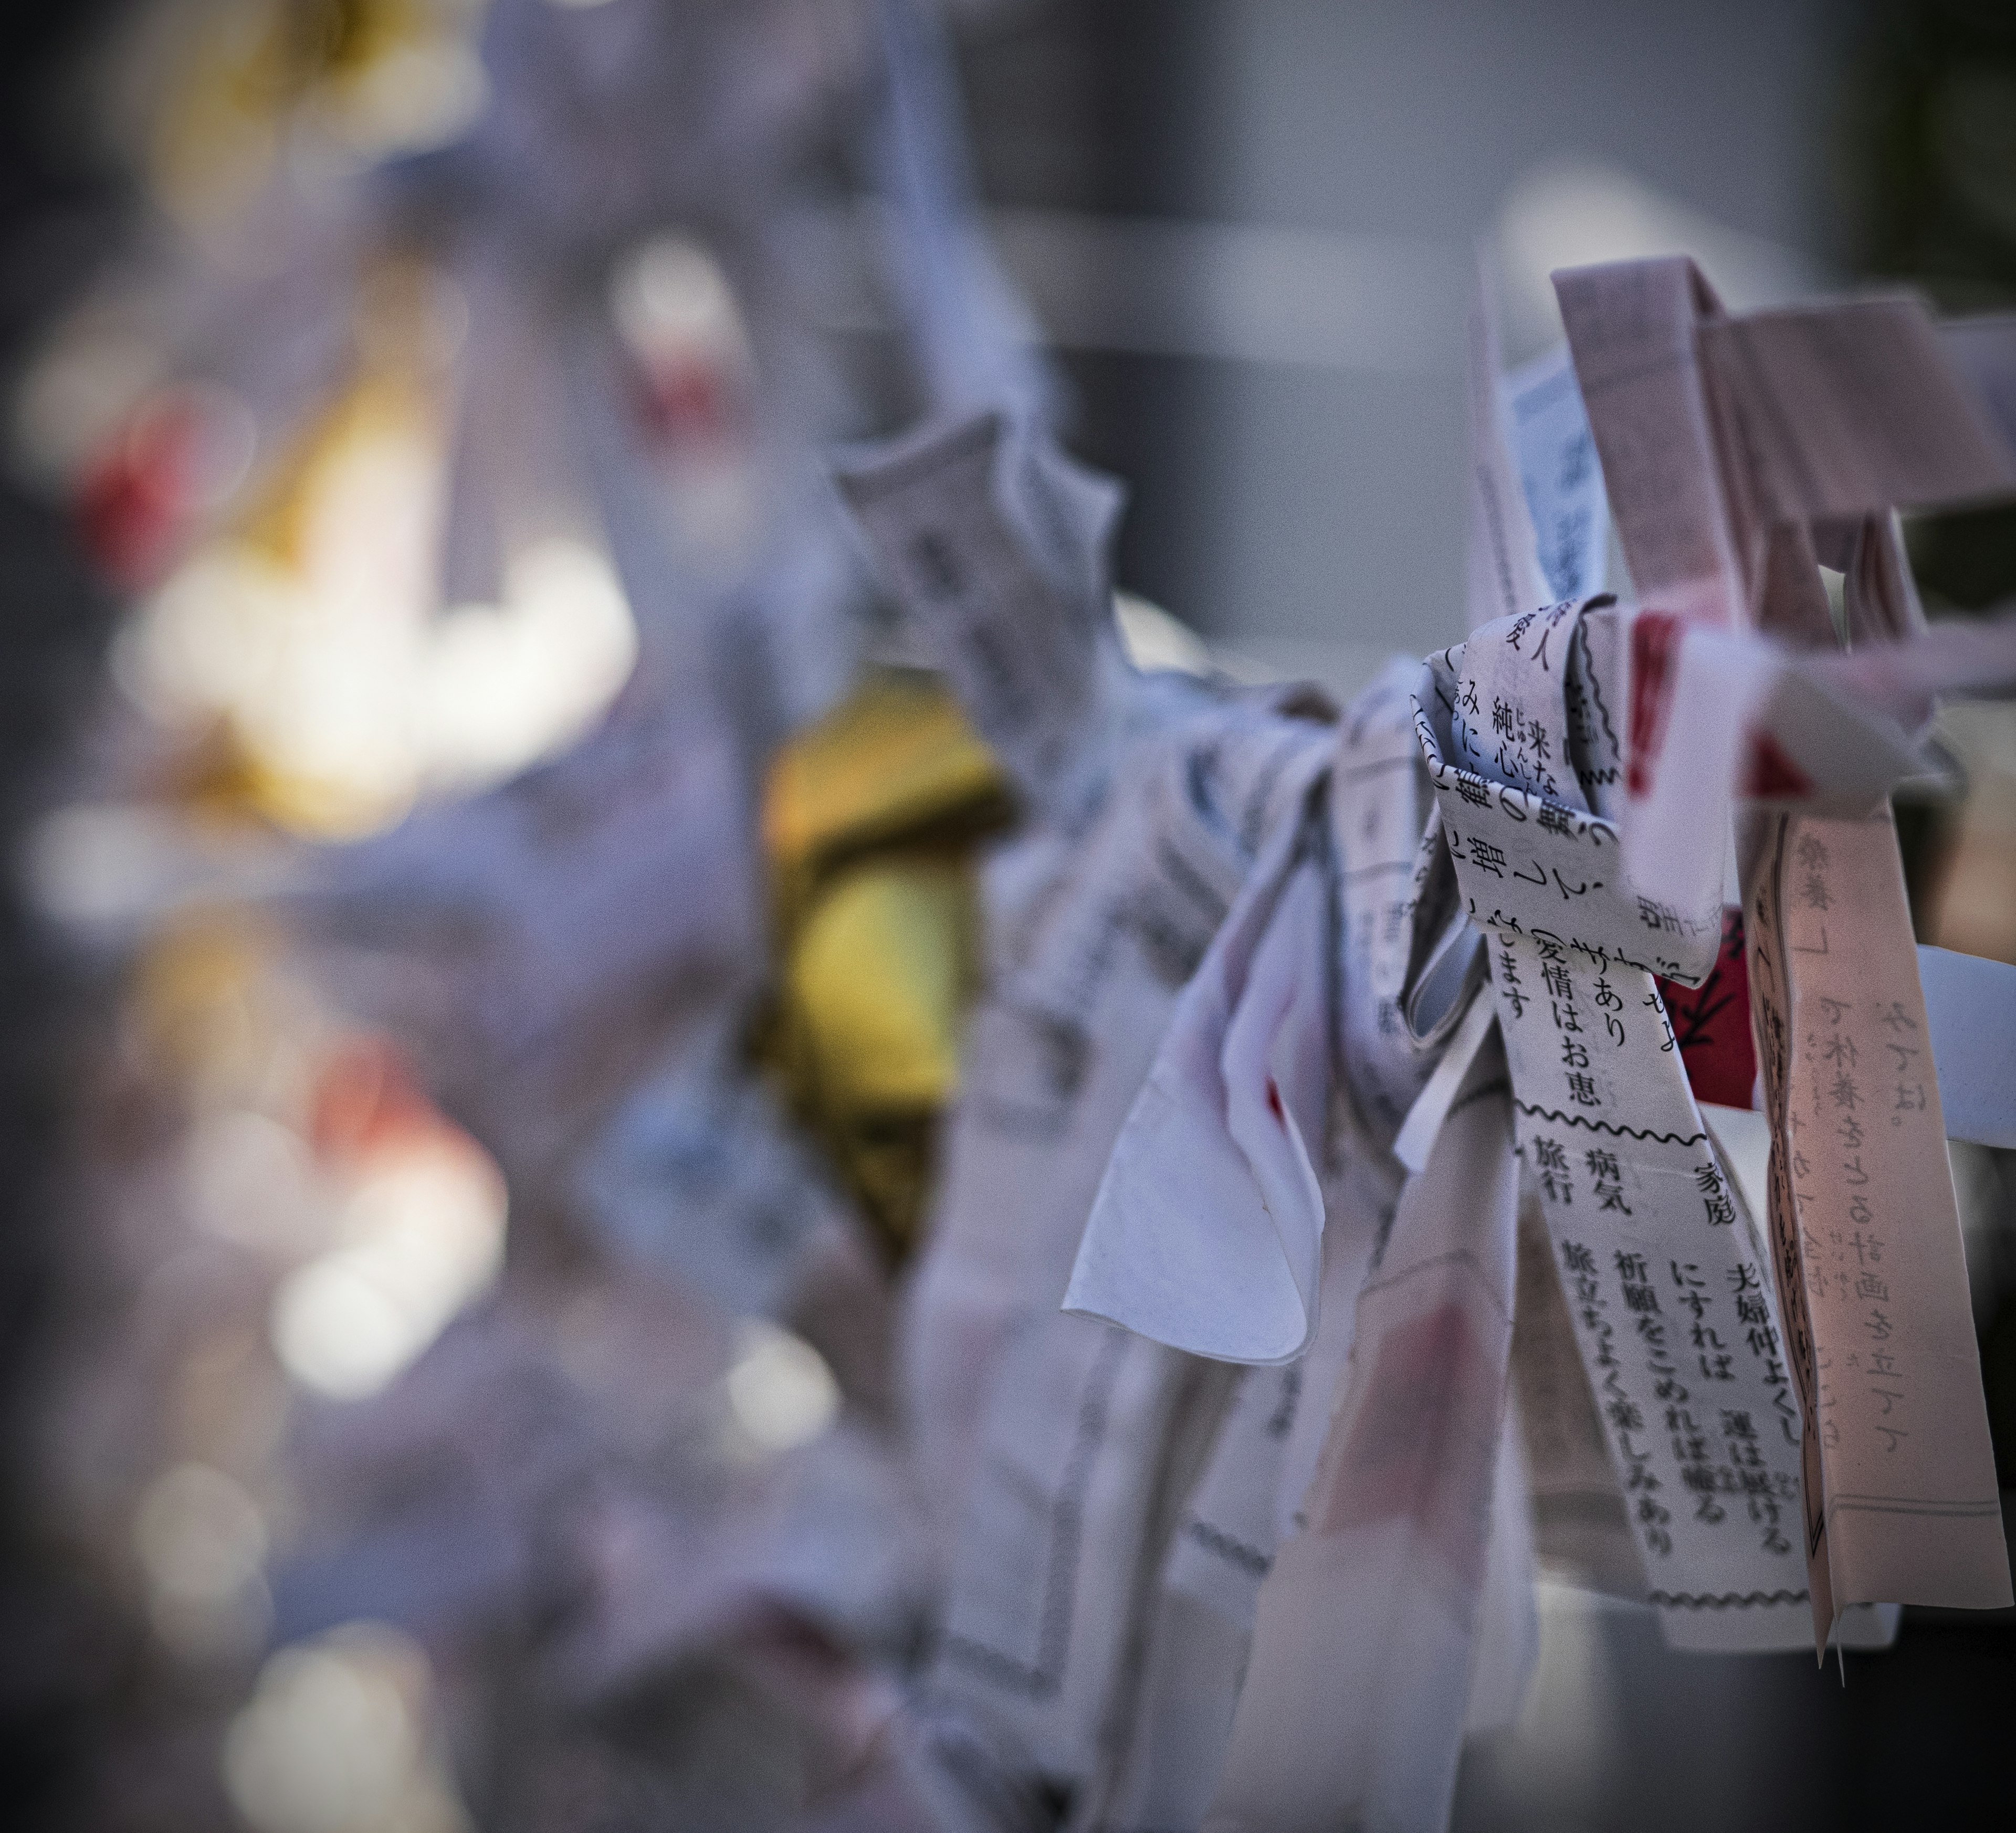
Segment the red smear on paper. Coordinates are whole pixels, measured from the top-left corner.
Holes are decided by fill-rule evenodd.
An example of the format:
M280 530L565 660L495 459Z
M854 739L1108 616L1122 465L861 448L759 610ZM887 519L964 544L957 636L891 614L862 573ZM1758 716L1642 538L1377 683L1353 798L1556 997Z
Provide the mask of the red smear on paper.
M1813 782L1791 760L1769 733L1759 733L1753 737L1744 791L1747 796L1762 798L1804 797L1813 794Z
M1675 613L1643 612L1633 620L1631 629L1631 684L1627 748L1627 793L1635 799L1649 793L1655 760L1663 744L1676 678L1680 645L1687 621Z
M1362 1405L1352 1421L1320 1527L1326 1533L1405 1519L1457 1589L1471 1592L1481 1582L1494 1452L1502 1399L1500 1386L1465 1306L1453 1299L1388 1331L1379 1339Z
M744 404L732 378L716 363L698 355L682 354L657 358L646 365L643 407L647 430L656 442L668 447L717 444L736 437L744 430Z

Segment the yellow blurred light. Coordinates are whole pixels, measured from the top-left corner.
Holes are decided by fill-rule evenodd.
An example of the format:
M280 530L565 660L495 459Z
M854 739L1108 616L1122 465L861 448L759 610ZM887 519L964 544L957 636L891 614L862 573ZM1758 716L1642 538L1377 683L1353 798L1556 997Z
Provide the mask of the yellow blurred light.
M259 196L286 153L312 166L339 148L362 156L382 156L441 145L465 131L481 113L487 93L470 37L481 7L469 0L215 0L173 14L179 31L161 50L168 66L169 92L153 124L149 163L156 191L167 207L196 230L229 230Z
M869 861L837 875L804 923L788 970L789 994L804 1019L813 1073L824 1098L845 1110L934 1109L949 1099L956 1087L959 1019L970 974L977 918L970 875L957 859L898 857Z
M344 140L365 153L411 152L445 144L466 132L481 117L488 97L488 81L473 48L445 38L399 47L380 57L322 100L319 113Z
M816 1132L892 1255L915 1245L931 1173L936 1115L956 1086L961 1018L977 976L979 915L967 854L979 838L1006 824L1012 804L998 767L941 683L908 671L875 670L829 715L790 738L773 759L764 793L762 831L779 953L779 996L758 1048L782 1080L794 1112Z
M114 647L114 674L132 698L160 722L193 736L221 728L237 767L217 780L266 817L310 836L337 839L367 833L395 821L424 793L472 789L499 780L577 739L618 692L635 663L637 634L627 602L605 557L581 542L556 536L527 544L507 564L503 604L432 612L442 462L438 422L423 392L383 382L362 386L330 411L237 537L200 549L168 580Z
M149 1067L181 1088L194 1109L269 1108L291 1087L316 1023L313 1005L282 970L282 943L275 933L243 913L197 911L160 926L137 964L130 1007L135 1044Z

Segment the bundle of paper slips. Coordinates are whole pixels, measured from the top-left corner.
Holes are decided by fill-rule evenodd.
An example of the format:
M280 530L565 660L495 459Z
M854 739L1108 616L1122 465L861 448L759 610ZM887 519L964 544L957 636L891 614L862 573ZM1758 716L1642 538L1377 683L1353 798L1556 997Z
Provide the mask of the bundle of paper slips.
M68 915L135 962L129 1101L159 1124L101 1177L89 1277L124 1295L58 1393L121 1389L56 1456L52 1488L109 1564L157 1462L162 1394L229 1350L242 1393L282 1393L265 1320L322 1223L221 1245L207 1141L350 1177L368 1136L481 1147L510 1195L504 1268L373 1398L302 1399L289 1436L189 1428L177 1454L306 1524L268 1545L243 1665L370 1619L427 1647L469 1811L484 1825L688 1824L1121 1833L1444 1826L1465 1736L1513 1723L1536 1658L1535 1572L1636 1602L1679 1651L1885 1647L1907 1603L1994 1608L2012 1601L1946 1141L2016 1147L2016 969L1914 947L1890 798L1952 785L1929 722L1942 697L2016 695L2016 627L1924 622L1896 514L2016 494L2016 329L1883 298L1731 317L1682 257L1557 275L1567 348L1503 376L1486 314L1472 350L1469 637L1424 660L1396 656L1355 699L1136 666L1114 613L1108 552L1119 493L1061 455L1044 376L972 217L927 17L909 6L645 8L495 0L482 46L493 106L466 136L322 189L279 164L232 233L265 253L160 281L157 382L75 488L107 559L159 587L121 650L122 678L200 728L110 745L92 795L153 807L173 872ZM356 634L218 624L248 578L305 607L360 533L344 453L430 412L441 419L428 615L517 605L527 565L592 548L636 627L625 681L530 767L483 772L473 739L360 776L297 717L176 672L217 631L311 677ZM892 235L891 314L932 413L911 435L828 462L862 421L797 311L820 251L794 171L822 120L868 112ZM228 506L189 488L227 445L237 414L257 436ZM430 259L465 311L452 361L430 357ZM779 1412L809 1360L836 1421L802 1434ZM701 221L633 272L624 247ZM1633 589L1604 591L1612 528Z
M1889 796L1949 770L1926 731L1937 698L2016 687L2016 625L1926 624L1910 585L1894 511L2009 494L2016 459L1980 384L2007 324L1937 325L1910 299L1730 316L1679 257L1557 275L1568 345L1524 424L1482 328L1473 409L1478 548L1467 640L1421 662L1397 660L1341 714L1290 696L1132 675L1115 665L1096 516L1079 510L1042 445L999 416L931 427L842 473L881 569L1028 802L1048 854L988 908L992 953L905 1338L906 1395L949 1573L931 1669L902 1728L908 1772L947 1824L1099 1828L1435 1828L1446 1823L1464 1734L1511 1723L1535 1659L1535 1564L1651 1607L1676 1650L1884 1646L1904 1604L2004 1607L2011 1589L1946 1139L2011 1140L2006 1057L2016 971L1913 944ZM1589 588L1613 516L1638 602Z

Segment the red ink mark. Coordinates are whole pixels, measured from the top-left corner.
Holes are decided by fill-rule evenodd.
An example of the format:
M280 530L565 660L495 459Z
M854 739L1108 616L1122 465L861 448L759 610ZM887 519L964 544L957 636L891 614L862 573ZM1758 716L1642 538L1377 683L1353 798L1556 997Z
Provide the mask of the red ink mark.
M1631 638L1631 684L1627 753L1627 793L1638 799L1649 793L1657 756L1662 746L1677 675L1679 648L1687 622L1676 614L1644 612L1633 622Z
M199 426L195 412L185 403L170 401L141 412L124 430L117 442L86 469L78 483L74 510L85 544L95 561L119 584L131 590L150 584L165 570L192 505Z
M647 431L656 444L666 447L719 444L736 440L746 431L746 405L733 379L716 362L703 357L682 353L659 357L646 363L640 405Z
M1662 979L1658 981L1690 1084L1697 1100L1744 1109L1750 1107L1757 1067L1751 1024L1747 962L1741 912L1733 906L1724 911L1722 940L1717 958L1707 978L1697 989Z
M1266 1094L1268 1106L1278 1123L1281 1123L1285 1130L1286 1120L1283 1108L1276 1081L1271 1076L1266 1084Z

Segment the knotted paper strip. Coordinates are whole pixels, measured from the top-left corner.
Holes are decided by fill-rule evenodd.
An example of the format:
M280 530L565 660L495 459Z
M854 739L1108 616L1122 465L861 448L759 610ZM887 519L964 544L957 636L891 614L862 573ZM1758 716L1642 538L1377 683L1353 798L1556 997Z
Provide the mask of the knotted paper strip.
M1687 934L1680 917L1629 893L1621 883L1617 828L1586 809L1573 755L1539 756L1539 739L1564 731L1580 609L1568 606L1475 632L1458 656L1435 667L1418 726L1471 918L1489 930L1495 996L1513 1074L1519 1148L1539 1191L1583 1358L1664 1632L1679 1647L1782 1646L1786 1611L1803 1624L1807 1601L1797 1539L1799 1418L1759 1251L1696 1108L1652 976L1697 980L1712 962L1721 929ZM1450 760L1464 754L1480 759L1489 778Z

